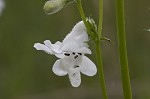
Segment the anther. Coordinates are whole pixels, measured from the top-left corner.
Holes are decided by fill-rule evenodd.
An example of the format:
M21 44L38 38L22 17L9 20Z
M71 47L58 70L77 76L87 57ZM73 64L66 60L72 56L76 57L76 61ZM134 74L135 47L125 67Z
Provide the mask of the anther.
M66 56L70 56L70 54L66 53L63 54Z
M77 53L80 55L82 55L82 53Z
M75 65L74 68L78 68L80 66Z
M74 55L75 55L75 52L71 53Z
M76 59L78 56L77 54L74 58Z

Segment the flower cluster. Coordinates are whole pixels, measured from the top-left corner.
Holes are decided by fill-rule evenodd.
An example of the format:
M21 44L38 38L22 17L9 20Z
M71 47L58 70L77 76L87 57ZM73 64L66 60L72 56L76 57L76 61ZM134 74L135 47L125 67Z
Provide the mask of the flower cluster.
M64 39L62 42L58 41L54 44L51 43L51 41L47 40L44 41L44 44L39 43L35 43L34 46L37 50L42 50L49 54L54 55L59 58L54 64L52 70L56 75L60 76L64 76L68 74L71 84L73 87L77 87L80 85L81 81L81 79L80 72L88 76L93 76L97 73L97 69L95 65L89 58L84 55L87 54L91 54L91 50L90 50L88 45L87 43L89 39L87 34L85 26L82 20L81 22L77 23L72 30Z

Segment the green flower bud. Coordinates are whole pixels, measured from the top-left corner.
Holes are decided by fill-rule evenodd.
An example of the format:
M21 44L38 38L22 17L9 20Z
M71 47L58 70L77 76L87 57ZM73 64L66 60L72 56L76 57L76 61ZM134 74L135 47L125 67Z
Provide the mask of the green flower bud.
M62 9L63 7L70 3L74 1L75 0L50 0L46 2L43 8L46 14L50 15L55 13Z

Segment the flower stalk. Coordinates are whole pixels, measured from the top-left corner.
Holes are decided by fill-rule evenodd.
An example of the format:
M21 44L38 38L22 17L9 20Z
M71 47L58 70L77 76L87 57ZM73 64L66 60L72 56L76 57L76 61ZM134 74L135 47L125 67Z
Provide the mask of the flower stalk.
M101 53L100 44L100 40L99 38L95 44L96 48L97 61L98 67L98 72L100 80L100 82L102 89L102 94L104 99L108 99L106 88L105 82L103 69L102 60Z
M124 99L132 99L132 92L131 90L130 79L128 65L128 60L127 56L126 43L125 30L125 26L124 11L124 0L116 0L116 20L117 26L118 42L119 54L121 69L122 83L124 95Z
M103 67L102 62L101 51L100 46L101 48L101 42L100 42L102 31L103 16L103 0L99 0L99 18L98 33L98 39L96 43L96 49L97 57L98 67L99 73L98 71L100 78L101 84L103 97L104 99L108 99L106 88L104 76Z
M98 31L98 35L100 39L101 37L102 29L103 17L103 0L99 0L99 20Z
M85 15L81 4L81 0L77 0L76 3L77 1L77 6L82 19L87 29L88 33L93 39L93 40L97 40L93 43L95 43L96 49L97 60L98 68L98 72L100 80L100 84L102 88L102 94L104 99L108 99L107 95L105 82L103 69L102 60L101 54L100 43L102 28L103 13L103 0L100 0L100 6L99 10L100 8L99 13L99 20L98 33L98 37L95 37L95 35L93 35L92 31L91 31L88 23L87 23Z

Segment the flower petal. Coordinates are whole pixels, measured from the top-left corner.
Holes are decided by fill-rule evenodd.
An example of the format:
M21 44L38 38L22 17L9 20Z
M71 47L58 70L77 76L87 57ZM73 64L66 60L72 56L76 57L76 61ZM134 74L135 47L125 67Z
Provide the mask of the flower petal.
M78 87L81 83L81 79L80 72L78 71L74 72L69 72L68 75L72 86L74 87Z
M65 57L65 55L63 54L56 54L54 55L58 58L62 58L61 59Z
M75 25L70 33L66 36L62 42L61 50L70 52L75 52L82 53L83 51L83 54L91 54L90 48L89 50L88 47L89 47L87 43L89 40L88 35L86 31L85 25L84 25L83 21L81 21Z
M64 38L63 42L64 44L74 40L77 42L83 43L88 41L88 35L86 31L85 25L84 25L83 21L81 21L79 22L75 25L70 33Z
M45 44L35 43L34 45L34 49L35 48L38 50L42 50L49 54L52 54L51 48L50 50L47 46L43 45Z
M56 61L53 66L52 70L55 74L59 76L63 76L67 74L67 72L63 67L61 61L61 59L60 59Z
M92 53L90 49L86 47L83 47L79 49L78 52L85 54L91 54Z
M63 44L59 41L58 41L54 44L52 44L52 49L55 53L60 54L62 54L62 50L60 48L62 45Z
M49 40L45 40L44 43L46 46L50 48L52 52L56 54L61 53L63 52L60 50L59 49L61 45L61 43L62 42L58 41L54 44L52 44Z
M89 39L86 31L78 31L81 32L79 36L78 34L75 39L79 42L82 42L83 43L88 41Z
M82 62L80 66L81 70L82 73L88 76L93 76L97 73L97 69L96 66L88 57L84 56L83 57Z
M64 44L63 45L61 48L62 51L69 52L77 52L77 51L79 48L79 46L77 42L73 41L68 41L70 42L67 42Z
M45 40L44 43L47 47L51 48L51 43L52 45L51 41L47 40Z

